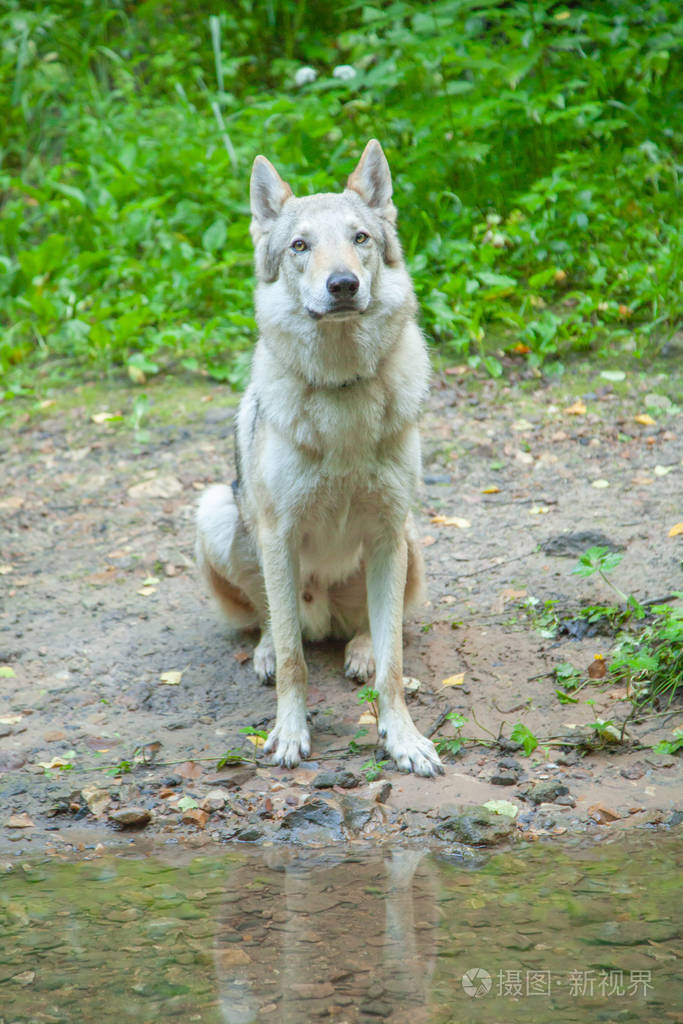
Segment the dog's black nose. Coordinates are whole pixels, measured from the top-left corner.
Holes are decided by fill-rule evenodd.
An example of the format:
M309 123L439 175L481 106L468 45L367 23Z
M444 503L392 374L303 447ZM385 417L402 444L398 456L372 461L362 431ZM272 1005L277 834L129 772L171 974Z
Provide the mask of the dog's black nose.
M360 282L356 275L348 271L331 273L327 280L326 285L328 292L336 299L350 298L358 291Z

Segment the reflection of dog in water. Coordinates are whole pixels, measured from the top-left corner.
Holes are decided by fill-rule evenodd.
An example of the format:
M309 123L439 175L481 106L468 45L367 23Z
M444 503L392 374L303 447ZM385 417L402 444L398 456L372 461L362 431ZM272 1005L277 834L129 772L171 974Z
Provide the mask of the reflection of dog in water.
M400 850L389 853L384 860L317 863L306 856L291 860L284 867L256 868L250 864L231 875L231 892L217 934L215 956L222 1016L226 1024L244 1024L271 1020L283 1024L299 1024L320 1017L349 1023L368 1013L396 1024L413 1024L429 1018L419 1010L428 1007L435 959L434 935L438 918L436 873L422 851ZM253 888L256 875L261 885Z

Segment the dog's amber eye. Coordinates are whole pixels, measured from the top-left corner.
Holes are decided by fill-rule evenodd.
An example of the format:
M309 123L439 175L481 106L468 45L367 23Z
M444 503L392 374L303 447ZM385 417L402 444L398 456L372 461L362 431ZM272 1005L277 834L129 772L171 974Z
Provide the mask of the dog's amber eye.
M296 252L299 253L306 251L308 247L307 243L302 239L295 239L291 244L291 249Z
M355 234L355 244L363 244L368 241L370 236L366 232L360 231Z

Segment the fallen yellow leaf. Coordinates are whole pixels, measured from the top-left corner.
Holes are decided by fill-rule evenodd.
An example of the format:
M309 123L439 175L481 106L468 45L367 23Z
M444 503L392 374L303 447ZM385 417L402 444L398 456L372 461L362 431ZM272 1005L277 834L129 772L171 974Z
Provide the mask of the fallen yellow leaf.
M544 515L549 513L550 509L546 506L534 506L529 509L529 515Z
M460 673L453 675L446 678L441 682L442 687L452 687L459 686L463 685L465 677L465 673Z
M247 739L258 749L263 747L265 743L265 739L260 736L252 734L247 735Z
M674 537L683 534L683 522L680 522L671 527L671 528L668 532L668 537Z
M138 590L137 593L142 596L149 596L157 592L155 586L144 586Z
M167 685L179 685L183 674L183 670L170 670L162 673L159 677L161 682Z
M587 410L586 406L582 400L578 399L570 406L565 409L564 412L567 415L585 415Z
M635 422L639 423L641 425L655 425L656 421L648 414L639 414L634 417Z
M468 529L471 525L467 519L459 517L449 517L441 515L438 515L431 518L430 522L435 525L451 526L463 529Z
M493 485L482 489L481 494L491 494L500 493L500 488L495 485Z
M358 724L366 725L367 724L372 725L376 724L377 720L374 714L368 711L364 711L361 715L358 720Z

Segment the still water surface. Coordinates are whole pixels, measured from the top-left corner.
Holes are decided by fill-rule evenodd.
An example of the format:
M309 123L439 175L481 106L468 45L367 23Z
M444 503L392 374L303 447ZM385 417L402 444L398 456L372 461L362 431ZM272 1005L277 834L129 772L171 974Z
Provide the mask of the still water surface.
M171 864L165 853L140 859L108 855L76 863L48 859L16 862L0 878L0 1024L135 1022L154 1024L171 1021L237 1024L324 1021L404 1024L489 1024L603 1021L675 1021L683 1001L676 959L681 843L675 836L642 834L594 847L525 846L468 864L406 849L363 854L272 850L205 856Z

